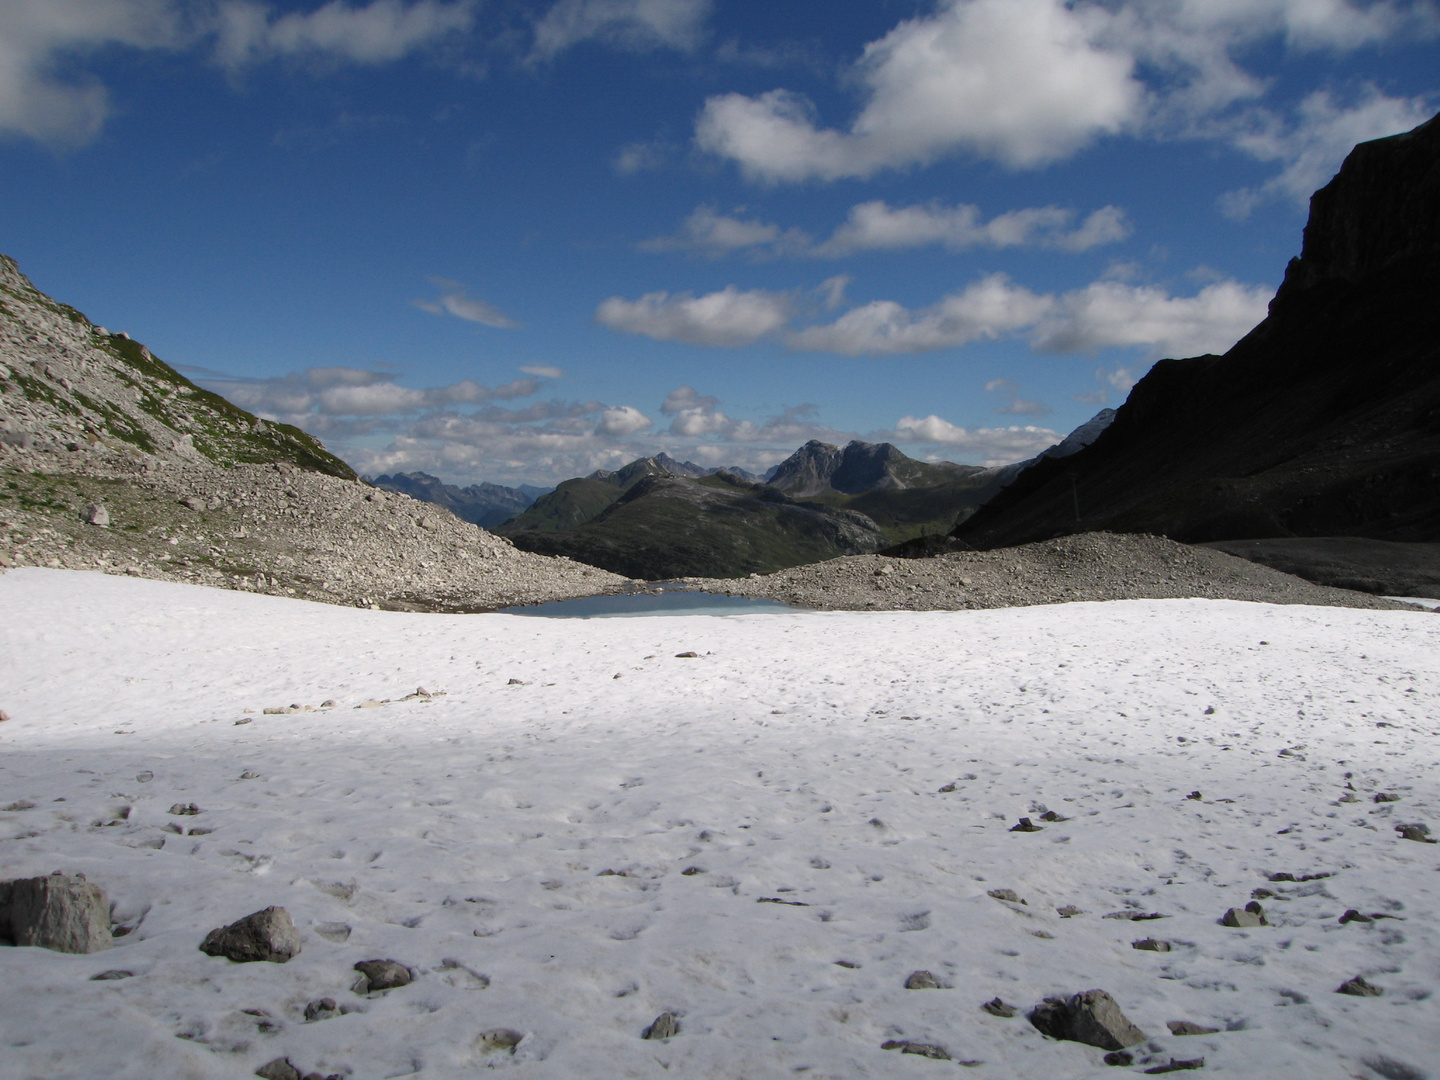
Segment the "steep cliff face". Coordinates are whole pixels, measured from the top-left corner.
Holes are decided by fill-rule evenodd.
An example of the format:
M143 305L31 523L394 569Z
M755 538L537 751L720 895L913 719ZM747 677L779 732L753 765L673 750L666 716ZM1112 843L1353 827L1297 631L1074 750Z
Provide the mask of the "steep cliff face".
M1039 462L954 531L954 538L976 548L1001 547L1089 530L1156 533L1187 541L1296 536L1354 535L1397 540L1440 540L1440 122L1433 120L1409 133L1359 145L1333 181L1315 195L1300 257L1292 261L1266 320L1225 355L1162 361L1137 385L1108 428L1090 446L1070 458Z

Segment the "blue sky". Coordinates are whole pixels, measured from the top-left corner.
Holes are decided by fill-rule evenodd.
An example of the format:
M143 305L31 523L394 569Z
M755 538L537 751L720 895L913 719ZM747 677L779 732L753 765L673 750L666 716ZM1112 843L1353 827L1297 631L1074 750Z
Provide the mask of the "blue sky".
M1440 7L1424 0L776 0L293 0L5 0L0 16L0 242L39 286L255 412L303 425L364 472L422 469L456 482L547 483L655 453L763 471L808 438L892 440L917 457L992 464L1028 457L1124 394L1156 358L1224 350L1259 320L1299 243L1309 192L1329 179L1353 143L1411 128L1440 108Z

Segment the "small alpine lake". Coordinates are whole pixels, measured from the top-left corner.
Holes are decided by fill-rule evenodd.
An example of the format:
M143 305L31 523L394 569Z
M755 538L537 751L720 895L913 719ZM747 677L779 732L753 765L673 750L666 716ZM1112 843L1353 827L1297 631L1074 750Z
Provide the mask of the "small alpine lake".
M717 616L805 612L813 609L790 605L778 601L700 592L679 586L661 585L656 588L504 608L498 613L515 615L560 618L598 618L667 615L708 615Z

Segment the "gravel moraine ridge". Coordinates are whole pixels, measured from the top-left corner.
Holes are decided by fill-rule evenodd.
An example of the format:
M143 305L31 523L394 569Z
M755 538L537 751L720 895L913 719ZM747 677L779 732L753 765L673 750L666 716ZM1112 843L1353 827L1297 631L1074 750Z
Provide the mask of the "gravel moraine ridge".
M1005 549L952 553L924 559L900 559L877 555L849 556L740 580L687 578L685 583L708 592L773 600L826 610L957 610L1127 599L1201 598L1413 611L1413 607L1359 592L1316 585L1265 566L1205 548L1194 547L1154 536L1107 533L1088 533Z
M0 448L0 477L7 497L0 505L0 564L84 569L296 597L331 603L402 610L473 611L607 593L622 587L628 579L566 559L530 554L436 506L346 480L282 464L223 467L155 461L137 464L130 455L79 451L60 456ZM88 506L103 506L109 523L101 527L82 520Z

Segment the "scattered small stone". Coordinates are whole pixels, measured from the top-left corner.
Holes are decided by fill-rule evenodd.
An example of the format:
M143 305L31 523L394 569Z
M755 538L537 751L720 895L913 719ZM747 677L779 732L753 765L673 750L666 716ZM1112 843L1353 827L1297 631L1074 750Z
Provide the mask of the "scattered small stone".
M1263 887L1252 889L1251 898L1255 900L1262 900L1279 898L1276 893Z
M1039 1031L1053 1038L1079 1042L1109 1051L1123 1050L1143 1041L1148 1037L1128 1019L1113 998L1105 990L1094 989L1072 995L1069 999L1049 998L1030 1013L1029 1020Z
M261 711L265 715L283 715L287 714L289 710L285 707L266 707Z
M116 969L112 969L95 974L90 977L90 981L113 981L133 977L134 973L128 970Z
M1189 793L1186 797L1187 800L1202 801L1203 797L1200 791L1196 790Z
M259 779L260 774L252 770L246 770L240 775L239 779L244 780Z
M1378 997L1383 995L1383 989L1368 983L1362 976L1356 976L1343 983L1337 989L1337 993L1360 997Z
M314 1022L331 1018L340 1015L340 1010L336 1000L326 997L309 1002L304 1009L304 1017L307 1022Z
M476 1040L484 1051L505 1051L513 1054L517 1046L524 1038L523 1033L507 1028L496 1028L482 1032Z
M1134 1063L1134 1055L1128 1051L1121 1051L1116 1051L1105 1054L1103 1060L1106 1065L1111 1066L1128 1066Z
M777 904L789 906L812 906L804 902L776 897L762 897L757 899L757 903L762 903Z
M1429 836L1430 831L1427 825L1419 823L1410 823L1408 824L1397 824L1394 829L1404 839L1419 842L1432 844L1438 842Z
M642 1033L642 1038L648 1040L663 1040L673 1037L679 1033L681 1029L679 1018L673 1013L668 1011L660 1014Z
M904 982L904 988L909 990L942 989L943 985L930 971L918 970L911 973Z
M1052 823L1062 822L1070 820L1069 818L1061 815L1054 811L1048 810L1040 815L1040 820Z
M1150 1075L1168 1073L1176 1071L1193 1070L1204 1068L1205 1061L1203 1057L1198 1059L1179 1060L1172 1058L1167 1064L1155 1066L1144 1070L1144 1073Z
M386 702L372 698L364 701L355 707L358 709L369 709L382 707Z
M1252 901L1243 908L1230 908L1222 918L1221 923L1225 926L1235 928L1265 927L1270 925L1266 917L1262 906L1256 901Z
M939 1046L934 1044L920 1043L907 1040L888 1040L880 1045L883 1050L899 1050L903 1053L916 1055L938 1060L951 1060L949 1053Z
M1322 872L1297 875L1286 872L1281 872L1268 875L1268 880L1273 883L1277 882L1300 883L1324 879L1334 876L1333 872Z
M237 963L261 962L284 963L300 953L301 945L299 934L288 912L282 907L271 906L251 914L225 927L211 930L199 948L210 956L223 956Z
M1011 827L1008 831L1015 832L1035 832L1042 831L1042 827L1035 825L1029 817L1021 817L1018 824Z
M997 997L985 1003L980 1007L991 1015L1002 1018L1013 1018L1017 1012L1017 1007L1007 1004L1001 998Z
M253 722L253 718L249 717L244 717L234 721L234 726L240 726L249 724Z
M1144 939L1132 942L1132 948L1137 950L1154 952L1159 953L1172 951L1172 946L1170 942L1148 937Z
M938 793L954 793L957 789L957 784L952 781L938 789Z
M1163 919L1169 917L1157 912L1147 913L1135 910L1123 910L1106 914L1101 918L1128 921L1149 921Z
M81 520L88 524L100 527L108 527L110 523L110 516L107 508L102 504L92 504L85 505L81 513Z
M507 685L518 685L522 686L528 684L521 680L517 678L510 678Z
M109 902L103 889L86 881L83 874L69 875L57 871L49 876L0 881L0 937L18 946L33 946L69 953L89 953L108 948L112 942Z
M352 968L361 974L362 979L357 981L357 986L363 985L363 989L356 989L360 993L375 993L405 986L411 983L414 977L413 973L408 967L393 960L371 960L356 963Z
M286 1058L277 1058L256 1069L254 1074L264 1080L303 1080L302 1073Z
M153 772L149 770L144 770L136 775L136 781L140 783L147 783L153 780L154 776Z
M1377 804L1400 801L1401 797L1400 794L1381 792L1373 795L1373 802Z
M28 800L22 799L7 805L0 809L6 812L21 812L35 808L36 804Z
M686 651L675 654L675 658L699 658L700 654L694 651Z
M693 876L706 873L706 872L703 868L696 866L691 866L684 868L681 872L682 876Z
M1046 931L1037 929L1028 931L1030 935L1043 940L1053 940L1053 935Z
M1074 905L1066 905L1056 909L1060 918L1071 918L1084 913L1081 909Z
M201 814L201 809L194 803L185 804L177 803L171 806L168 812L172 815L177 816L191 816Z
M321 708L332 708L338 706L338 702L334 699L327 699L321 702Z
M1339 921L1342 925L1350 922L1371 923L1375 920L1370 916L1365 915L1354 909L1348 909L1340 916Z
M1201 1025L1184 1020L1170 1021L1166 1024L1173 1036L1189 1036L1213 1034L1218 1033L1220 1029Z
M1027 901L1023 900L1019 896L1013 889L1005 888L996 888L988 891L987 895L995 899L1024 905L1028 906Z

